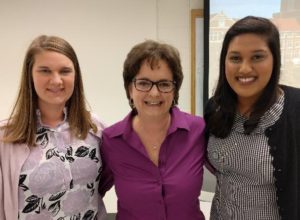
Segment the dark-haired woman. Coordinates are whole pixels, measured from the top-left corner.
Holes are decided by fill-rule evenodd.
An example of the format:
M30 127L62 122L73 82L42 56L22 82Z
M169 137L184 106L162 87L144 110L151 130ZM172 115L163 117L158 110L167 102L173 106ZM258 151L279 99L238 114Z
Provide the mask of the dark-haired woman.
M224 38L220 59L220 73L215 93L206 106L205 115L209 140L208 145L208 156L210 163L214 166L217 179L217 186L211 209L211 220L226 219L246 220L277 219L295 220L300 218L299 212L300 208L300 116L300 89L279 85L280 67L281 58L280 53L280 42L279 33L275 25L267 19L259 17L248 16L238 21L229 29Z
M125 89L132 111L121 121L104 130L103 135L103 146L104 174L109 168L113 175L115 187L118 200L118 207L117 220L203 220L204 216L200 209L199 200L203 177L203 167L206 146L204 129L205 125L203 119L183 112L176 106L183 77L179 53L173 46L153 41L146 41L134 46L128 54L124 64L123 76ZM111 185L101 186L101 191L108 189Z

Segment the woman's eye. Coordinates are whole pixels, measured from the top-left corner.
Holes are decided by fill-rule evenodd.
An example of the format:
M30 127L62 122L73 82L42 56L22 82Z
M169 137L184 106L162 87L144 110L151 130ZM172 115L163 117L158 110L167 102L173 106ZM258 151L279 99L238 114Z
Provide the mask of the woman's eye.
M166 87L167 88L172 86L172 83L170 82L160 82L159 85L161 87Z
M254 61L258 61L263 59L265 57L263 55L257 54L259 55L254 55L253 58Z
M40 69L39 72L42 73L50 73L52 72L48 69Z
M65 75L66 75L73 72L73 69L69 68L63 68L60 70L60 74Z
M150 85L152 83L150 83L146 81L141 81L143 82L139 82L137 83L141 86L145 86L145 87Z
M236 63L240 61L242 59L238 56L233 56L229 57L229 60L232 62Z
M71 73L71 70L63 70L62 69L61 74L66 75L69 73Z

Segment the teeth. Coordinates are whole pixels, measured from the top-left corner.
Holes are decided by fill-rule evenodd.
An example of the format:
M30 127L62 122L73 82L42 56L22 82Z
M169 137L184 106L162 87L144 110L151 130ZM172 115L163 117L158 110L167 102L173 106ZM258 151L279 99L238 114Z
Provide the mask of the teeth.
M247 83L255 80L255 77L238 77L238 80L244 83Z
M152 105L157 105L161 103L159 102L148 102L146 101L147 104Z

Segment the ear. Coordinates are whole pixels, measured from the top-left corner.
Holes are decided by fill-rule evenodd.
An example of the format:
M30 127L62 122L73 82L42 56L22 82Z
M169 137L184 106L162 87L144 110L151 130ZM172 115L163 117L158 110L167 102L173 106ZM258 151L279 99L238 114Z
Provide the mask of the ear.
M133 83L130 83L129 87L128 85L128 90L130 98L132 98L132 96L133 90L132 92L133 88Z

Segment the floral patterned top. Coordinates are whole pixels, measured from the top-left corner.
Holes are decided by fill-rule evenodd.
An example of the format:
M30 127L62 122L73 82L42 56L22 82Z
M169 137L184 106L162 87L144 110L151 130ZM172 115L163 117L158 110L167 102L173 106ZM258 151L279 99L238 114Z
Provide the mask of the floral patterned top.
M42 124L39 110L37 112L39 120L38 121L36 140L37 147L31 147L29 156L25 162L22 168L19 180L19 219L26 220L76 220L105 219L106 213L103 202L98 192L99 181L102 168L102 162L100 156L99 147L101 134L104 127L94 116L93 119L98 128L97 134L90 132L85 140L76 139L71 137L68 123L66 120L66 110L65 112L65 120L54 129Z

